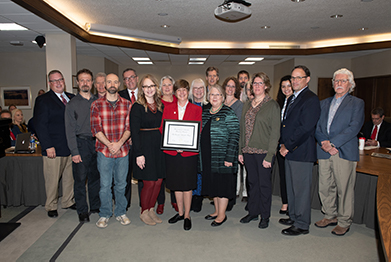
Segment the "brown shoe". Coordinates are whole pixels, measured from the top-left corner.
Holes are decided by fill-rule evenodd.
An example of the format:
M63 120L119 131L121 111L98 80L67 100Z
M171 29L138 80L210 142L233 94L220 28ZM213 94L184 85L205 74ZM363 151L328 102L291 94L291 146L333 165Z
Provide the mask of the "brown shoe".
M331 233L338 236L342 236L346 234L349 231L350 227L344 228L345 227L340 227L338 224L332 231Z
M156 225L156 221L155 223L149 215L149 210L145 209L147 210L144 210L140 216L141 222L142 220L145 224L153 226L154 225Z
M162 223L162 221L156 214L154 210L154 208L150 208L152 209L149 209L149 213L148 214L152 220L156 223L160 223L158 224Z
M315 225L315 226L320 228L324 228L328 226L333 226L337 225L338 220L336 219L338 218L330 219L323 218L322 220L316 222Z

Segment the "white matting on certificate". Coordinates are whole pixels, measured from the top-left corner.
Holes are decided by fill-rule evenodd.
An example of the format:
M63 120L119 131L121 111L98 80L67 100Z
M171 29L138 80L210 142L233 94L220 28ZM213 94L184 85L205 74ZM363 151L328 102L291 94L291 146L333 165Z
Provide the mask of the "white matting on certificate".
M161 149L166 150L179 150L195 152L199 152L199 141L200 121L171 120L164 119L163 126L162 142Z

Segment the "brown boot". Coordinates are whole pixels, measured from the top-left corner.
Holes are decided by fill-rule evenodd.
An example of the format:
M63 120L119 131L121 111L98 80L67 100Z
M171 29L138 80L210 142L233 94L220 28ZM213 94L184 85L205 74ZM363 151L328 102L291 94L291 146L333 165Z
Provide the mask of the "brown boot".
M149 215L149 209L148 211L147 209L143 211L140 216L141 222L142 220L145 224L153 226L153 225L157 225L156 224Z
M150 208L152 209L149 209L149 213L148 214L153 221L160 224L161 222L162 224L162 221L156 214L154 210L154 208Z
M315 226L320 228L324 228L328 226L333 226L337 225L338 220L336 219L338 218L328 219L324 218L321 220L316 222L315 225Z
M347 228L342 227L341 228L338 224L332 231L331 233L338 236L342 236L346 234L349 231L350 227L345 227Z

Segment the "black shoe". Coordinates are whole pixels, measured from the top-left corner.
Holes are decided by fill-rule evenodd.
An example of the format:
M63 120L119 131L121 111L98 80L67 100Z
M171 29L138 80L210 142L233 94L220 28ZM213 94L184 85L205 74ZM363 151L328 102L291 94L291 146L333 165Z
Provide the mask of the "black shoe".
M88 213L83 213L79 214L79 221L84 223L85 222L90 222L89 216Z
M258 215L254 216L252 216L249 214L247 215L240 220L240 223L249 223L250 221L254 221L258 220Z
M301 229L294 226L292 226L288 228L281 231L283 232L280 232L284 235L295 236L303 234L308 234L309 232L309 230Z
M211 224L212 227L216 227L222 225L225 221L226 223L227 217L226 215L224 219L222 222L217 222L214 220Z
M189 218L185 218L184 221L184 230L186 230L186 231L191 229L192 225L191 220Z
M52 218L58 217L58 213L57 210L50 210L52 211L48 211L48 216Z
M293 225L294 223L294 221L289 218L287 219L281 218L280 220L279 218L279 223L285 225Z
M241 202L248 202L248 197L242 197Z
M269 225L269 218L261 218L261 220L258 226L259 228L264 229L268 227Z
M76 204L74 204L70 206L66 208L63 209L69 209L76 210Z
M214 216L209 215L205 216L205 219L208 220L213 220L217 218L217 216Z
M99 213L100 212L99 208L97 209L92 209L91 208L90 213Z
M177 214L168 220L168 223L172 224L177 222L181 220L184 220L184 215L180 216L178 212Z

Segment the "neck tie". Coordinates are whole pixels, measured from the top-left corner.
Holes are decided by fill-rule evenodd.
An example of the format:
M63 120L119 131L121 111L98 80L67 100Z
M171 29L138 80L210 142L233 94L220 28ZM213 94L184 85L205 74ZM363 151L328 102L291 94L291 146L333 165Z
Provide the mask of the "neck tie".
M295 99L295 95L291 95L288 99L287 105L284 113L284 119L286 119L287 112L288 112Z
M13 134L11 130L9 130L10 133L10 137L12 141L15 141L16 139L15 135Z
M134 91L131 91L131 103L134 104L136 100L135 98Z
M378 129L377 126L377 124L373 130L371 137L371 140L376 140L377 130Z
M67 101L63 95L61 93L61 99L64 105L68 104L67 103Z

